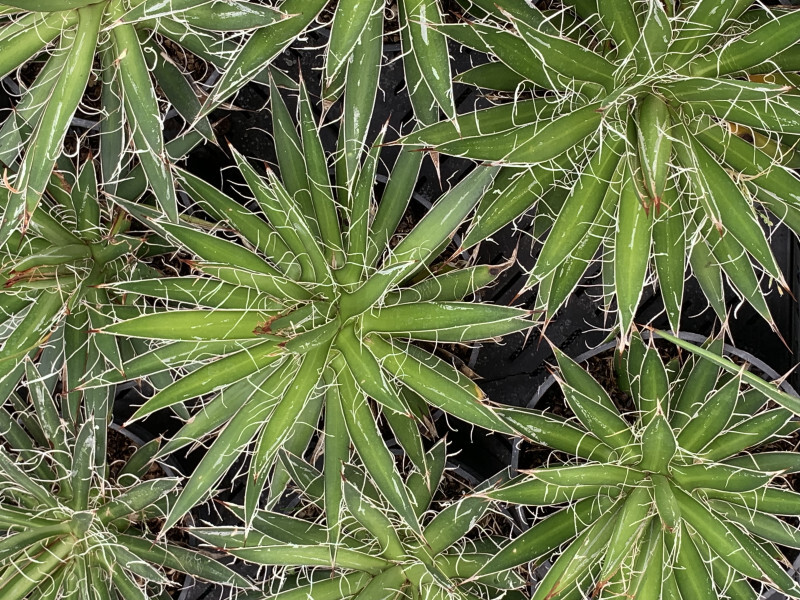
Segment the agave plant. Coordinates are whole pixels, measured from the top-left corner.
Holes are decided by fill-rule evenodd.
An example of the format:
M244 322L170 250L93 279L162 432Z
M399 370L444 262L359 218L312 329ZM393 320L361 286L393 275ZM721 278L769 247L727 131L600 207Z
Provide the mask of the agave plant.
M93 75L100 82L99 109L86 108L99 114L101 179L110 187L126 177L131 157L128 146L144 169L148 181L163 210L177 221L178 206L161 124L166 113L157 95L158 89L185 121L210 139L214 137L206 115L251 80L256 79L272 59L312 22L325 4L323 0L288 0L275 7L245 0L228 2L175 0L170 2L147 0L57 0L45 2L18 0L0 4L0 76L30 68L36 60L45 62L32 84L20 79L23 90L19 102L0 130L0 161L15 174L4 181L11 192L0 222L0 243L4 243L15 228L25 231L63 148L64 139ZM166 46L195 55L221 71L221 77L205 98L199 95L196 82L171 59Z
M432 501L442 481L446 459L444 441L434 446L425 456L425 463L412 470L405 482L417 516L424 524L421 533L411 530L361 469L351 464L340 464L342 476L339 481L346 510L337 524L317 524L277 512L257 510L250 529L239 527L192 528L190 533L211 546L255 564L288 567L280 590L269 596L276 599L369 597L472 598L500 597L504 592L524 587L525 581L512 570L481 577L475 573L498 549L498 540L480 532L472 538L467 536L490 508L491 502L479 496L464 497L437 511L433 510ZM284 452L281 457L304 495L321 508L323 504L323 475L309 464ZM228 505L228 509L241 519L245 513L241 506ZM330 527L335 529L335 544L330 542Z
M104 440L106 433L106 419L98 420L90 408L106 415L109 410L82 404L76 415L66 404L66 394L61 395L61 403L54 393L58 385L59 354L46 347L38 364L25 359L25 384L0 406L0 569L0 585L7 600L62 598L163 598L165 589L176 584L167 578L167 571L179 571L205 581L243 588L253 588L250 582L205 553L157 536L158 526L175 497L180 480L176 477L154 476L150 467L159 443L155 440L140 447L113 475Z
M779 516L798 514L800 495L786 487L779 477L800 470L800 453L758 450L762 445L798 430L796 415L800 401L721 356L722 342L715 339L702 349L680 340L681 345L695 352L680 365L677 358L664 365L657 349L635 334L626 353L618 355L620 388L629 392L633 410L624 411L625 398L611 396L593 377L560 351L554 349L559 368L556 378L574 417L565 421L541 411L508 408L503 415L530 439L559 451L564 459L528 472L483 494L487 498L524 505L561 507L497 553L475 575L488 575L531 560L538 560L561 547L559 555L533 595L533 599L582 596L592 591L597 597L676 598L756 598L760 582L794 597L800 597L800 587L784 570L785 559L776 546L800 547L800 530Z
M140 277L150 272L142 261L150 255L163 253L168 246L154 235L130 232L131 218L119 208L108 206L100 199L94 161L88 160L79 171L66 164L58 177L49 182L39 210L33 215L26 235L14 230L6 244L0 246L0 399L7 399L23 375L25 357L35 359L45 342L60 362L54 366L54 374L67 365L64 379L66 412L75 419L80 402L88 402L92 407L104 403L107 390L98 389L88 390L86 399L75 390L81 378L90 373L97 375L110 367L120 369L123 362L146 348L137 340L132 342L101 334L91 335L90 331L111 322L109 293L100 284L129 279L136 272ZM123 187L134 192L134 198L147 184L140 169ZM0 205L7 200L9 190L0 190Z
M785 288L785 281L771 252L765 232L775 217L800 233L797 207L799 179L789 167L799 164L795 149L800 133L800 103L793 71L800 70L800 10L769 8L749 2L625 2L599 8L596 2L566 2L553 11L541 11L525 2L501 1L488 8L485 20L437 27L456 42L489 54L498 59L461 74L459 80L490 89L513 92L513 100L423 128L400 140L405 144L507 166L495 185L499 195L489 193L463 246L475 244L537 203L538 212L555 220L524 288L538 286L537 305L551 319L601 252L604 285L616 301L616 312L625 342L650 271L658 281L669 322L677 331L688 264L715 311L724 319L726 312L723 277L774 327L758 278L761 271Z
M275 142L282 178L270 170L264 179L235 151L237 166L260 213L251 211L191 173L176 169L181 186L203 211L221 220L216 230L239 237L241 244L187 223L171 224L139 205L124 204L177 247L194 257L189 263L196 275L108 284L107 289L157 299L150 313L103 327L101 333L169 342L86 384L111 383L189 364L194 370L148 399L132 419L211 394L163 450L166 454L220 431L167 518L168 528L207 494L247 446L253 442L245 494L246 522L251 522L263 490L269 485L271 501L278 498L289 477L279 466L269 478L281 446L301 455L311 440L324 409L326 480L331 487L327 505L332 514L338 510L338 467L351 439L367 469L408 526L420 531L412 504L376 422L377 407L408 454L421 459L423 452L419 426L430 404L471 423L508 433L512 430L494 413L476 384L449 363L410 341L462 343L505 335L531 327L530 310L461 301L495 279L504 266L454 267L448 263L432 265L496 174L494 168L478 168L439 199L427 214L395 245L393 236L411 197L421 156L410 152L398 158L377 208L374 185L381 144L377 144L358 166L353 186L331 184L325 155L305 87L300 86L299 133L275 86L271 94Z

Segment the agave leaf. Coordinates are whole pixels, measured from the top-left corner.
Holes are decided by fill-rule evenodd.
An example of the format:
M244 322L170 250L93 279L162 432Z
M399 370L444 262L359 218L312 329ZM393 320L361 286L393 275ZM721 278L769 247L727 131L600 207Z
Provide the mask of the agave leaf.
M498 336L528 329L532 324L527 319L529 311L515 308L452 302L419 302L412 304L401 304L377 310L364 315L361 321L364 333L376 332L393 334L393 336L424 340L465 342L493 336Z
M332 384L335 378L333 370L329 368L324 372L324 379L326 384L325 413L324 427L325 435L325 452L323 456L324 484L324 509L327 521L329 525L327 531L327 540L336 547L341 539L343 503L342 474L343 465L350 461L351 447L338 386ZM280 464L285 464L283 459Z
M794 204L792 200L796 199L797 179L790 171L775 164L771 158L755 146L717 126L705 126L696 133L697 139L732 168L752 178L753 183L756 187L756 195L775 215L784 220L795 231L800 230L800 223L793 208Z
M412 52L412 41L409 27L400 27L401 46L403 53L403 68L410 101L415 117L422 125L429 125L435 123L438 119L438 112L436 106L436 100L424 80L418 63ZM408 16L406 12L406 1L397 2L398 15L400 23L408 23Z
M57 571L58 566L62 563L69 553L71 546L66 537L62 537L48 547L48 551L41 561L31 561L14 576L6 580L3 591L10 600L21 600L26 597L31 590L35 588L48 578L53 572Z
M798 41L797 28L800 21L800 14L796 11L791 11L775 17L769 22L731 43L724 46L712 54L706 55L693 61L689 66L690 71L695 75L706 74L720 75L745 70L751 67L758 66L794 44Z
M124 16L124 21L132 23L141 20L167 16L175 16L190 25L202 29L220 31L239 31L249 29L265 27L288 16L274 8L237 0L228 3L224 6L218 6L213 3L200 3L190 0L172 0L167 7L161 2L143 2L131 8Z
M390 175L375 217L370 228L366 264L371 267L389 247L390 240L401 220L411 198L422 160L422 153L408 152L401 153Z
M709 207L710 218L719 231L727 231L774 277L782 283L783 277L770 251L764 234L750 205L728 175L711 156L694 138L690 136L695 164L684 165L690 169L689 175L696 193L703 194Z
M565 542L578 534L582 525L594 522L604 511L609 509L612 503L609 498L601 496L598 502L593 498L585 498L547 517L507 544L478 570L478 574L498 573L544 556L555 550Z
M725 460L723 463L728 465L739 466L753 470L778 472L782 474L789 474L797 472L799 457L795 452L786 452L777 451L773 452L761 452L754 454L739 456Z
M686 267L687 245L685 220L680 208L677 190L674 186L666 189L662 204L666 207L654 219L652 229L654 260L662 297L672 331L678 331L680 327L681 308L683 299Z
M285 355L279 351L276 342L266 342L256 346L235 352L199 368L183 378L179 379L150 398L134 413L130 420L138 420L156 411L222 388L242 380L253 373L266 367Z
M194 506L202 499L208 496L218 481L236 459L240 452L255 436L289 384L289 379L295 368L294 361L287 360L268 379L264 386L230 419L202 459L198 469L192 474L175 503L170 508L170 512L163 527L165 530L174 525Z
M433 207L417 224L414 228L394 249L383 265L383 269L408 261L425 262L431 258L436 249L453 234L457 227L476 205L499 170L495 167L479 167L473 171L457 185L443 195ZM408 276L415 271L408 267Z
M545 162L556 158L564 152L584 142L588 137L590 141L601 125L603 117L600 103L586 105L562 116L558 116L548 121L538 122L478 138L465 138L437 145L435 149L440 152L475 160L493 161L493 163L519 166L530 166Z
M21 223L23 231L27 229L31 215L38 204L50 176L74 112L79 103L88 80L104 7L103 5L95 5L79 10L78 27L73 35L62 36L61 43L63 48L69 48L69 56L55 86L59 91L59 100L46 104L13 184L14 188L4 209L3 218L0 222L0 245L6 242L11 232Z
M670 66L674 68L684 65L689 61L710 42L714 40L717 34L731 21L739 17L752 3L745 0L736 0L725 5L721 10L711 2L707 0L700 0L682 8L676 16L676 22L681 24L675 35L669 48L670 56L667 61Z
M319 415L319 410L310 411L314 421L309 423L301 420L305 415L305 408L316 394L316 389L320 379L320 373L325 366L330 348L330 344L322 344L304 356L296 372L296 377L283 394L258 438L250 464L245 492L245 524L249 526L259 499L268 479L268 472L277 460L278 450L282 447L292 450L290 442L294 436L302 435L302 429L314 428ZM278 493L283 490L274 490Z
M343 411L349 434L362 460L381 491L406 524L417 534L422 534L421 529L407 492L397 471L392 457L382 440L370 408L364 396L357 391L356 383L345 366L340 356L333 359L333 366L337 368L339 381L344 387L341 397Z
M680 530L680 536L675 543L672 551L676 553L675 568L672 569L681 597L685 596L706 600L710 600L717 597L710 574L686 526L682 526Z
M523 39L532 49L534 56L539 57L542 63L548 63L564 77L584 81L594 82L602 86L607 90L613 90L615 66L604 57L591 51L578 44L555 35L551 35L535 29L522 20L512 19L515 27ZM548 60L543 60L546 53Z
M563 76L555 69L545 62L531 59L531 50L524 40L515 34L496 27L479 23L468 24L449 24L441 26L441 30L450 38L461 44L479 51L494 55L504 64L527 80L544 89L563 90L573 87L573 81Z
M344 69L358 41L365 32L371 15L379 11L377 0L346 0L335 10L331 32L330 41L328 45L325 66L326 85L329 85L339 72Z
M625 172L619 193L619 204L614 244L614 273L625 273L626 277L615 277L615 288L620 324L623 335L621 342L623 346L627 343L627 332L631 329L636 310L643 292L649 259L652 236L652 223L640 202L633 179L635 175L629 165Z
M238 382L226 387L205 404L202 409L195 413L161 449L159 453L159 458L165 456L208 435L238 412L243 405L260 396L259 388L283 363L277 365L273 363L266 368L256 372Z
M217 218L228 222L253 245L260 250L288 275L290 274L285 266L287 262L285 258L290 252L277 233L265 222L251 212L244 209L242 205L193 174L176 167L175 172L181 182L183 188L198 204Z
M724 517L738 523L755 535L781 545L796 548L800 543L800 530L781 520L771 515L753 511L719 500L713 500L708 503L713 509Z
M380 554L390 560L401 561L405 555L405 550L402 542L395 528L387 514L362 494L350 483L346 481L343 483L344 489L344 500L349 511L356 519L378 542L380 550Z
M571 424L565 419L549 413L530 409L517 409L509 407L498 407L497 412L506 421L514 427L517 432L529 441L591 460L610 460L614 454L612 448L603 443L593 434L587 432Z
M255 544L239 547L230 548L226 550L232 555L257 564L285 566L331 566L330 557L330 549L322 545L294 545L292 553L286 552L286 544L274 543L270 544ZM385 560L373 555L341 547L336 553L336 561L334 566L346 569L353 569L372 574L378 574L389 565ZM194 529L193 534L203 540L213 544L220 543L211 532Z
M495 89L499 91L511 92L533 86L527 85L524 77L501 62L489 62L472 68L453 77L454 82L478 87Z
M429 403L466 421L500 432L511 433L513 429L501 419L492 408L483 402L484 394L472 381L435 356L413 346L399 347L377 335L366 337L365 343L381 362L383 367Z
M411 418L411 411L398 392L384 374L380 364L371 351L356 335L352 327L345 327L337 336L335 344L337 349L341 352L347 363L348 368L354 377L359 388L389 410L389 412L401 415L405 418Z
M15 113L8 117L0 130L0 159L7 165L12 165L30 140L31 135L43 112L48 98L52 97L54 87L57 83L66 63L70 58L69 48L60 48L54 50L34 82L17 104ZM3 31L2 39L17 25L21 24L28 18L34 15L26 15L18 20L15 25L7 24ZM32 25L29 33L36 37L37 27ZM2 52L9 52L10 49L4 47Z
M424 530L424 536L427 542L431 555L436 555L441 553L468 533L489 508L490 504L489 499L476 496L471 496L452 504L437 514L426 526Z
M714 440L724 430L725 426L733 413L741 382L739 378L733 378L723 386L718 388L706 397L694 413L690 415L688 423L681 430L677 437L677 441L681 447L691 452L698 450Z
M671 472L677 485L683 489L689 491L699 488L719 489L732 492L748 492L766 486L774 477L776 473L768 473L732 466L720 464L694 464L682 466L674 465Z
M2 48L2 60L0 64L0 73L5 76L25 62L57 37L63 31L75 25L78 17L76 12L56 14L42 14L28 13L9 23L5 23L0 36L0 48Z
M543 600L569 588L572 584L585 578L587 568L598 559L610 538L613 528L613 518L618 510L609 510L582 532L578 537L558 558L542 580L534 593L532 600Z
M117 538L136 555L149 562L181 571L201 580L222 584L233 585L240 588L251 588L252 584L248 580L229 568L197 551L187 549L171 544L163 546L138 537L122 534L117 534Z
M535 282L554 270L565 256L587 235L598 215L615 169L620 162L619 153L624 142L621 138L609 137L595 154L587 167L582 173L564 204L540 253L535 266L529 277L526 287L530 287Z
M325 0L288 0L279 6L283 13L292 16L260 29L251 35L242 49L225 66L225 71L204 103L200 116L205 116L238 90L258 76L267 66L271 60L286 48L318 15L326 4Z
M614 529L608 543L608 549L603 559L603 566L599 577L601 582L606 581L621 567L623 562L639 544L640 537L646 534L651 522L651 504L650 491L645 487L638 487L628 494L618 513ZM644 539L641 544L647 545L648 540Z
M374 209L373 198L373 191L377 170L380 150L385 132L385 127L379 134L374 146L367 155L364 162L351 188L351 192L346 199L350 213L349 225L346 230L347 248L346 252L347 256L340 258L347 263L337 273L337 280L344 285L350 285L361 279L366 266L366 262L369 239L369 222Z
M277 303L274 298L247 287L239 286L222 281L194 276L163 279L152 279L124 282L116 282L103 285L103 289L109 289L125 293L139 294L172 302L216 308L246 310L283 310L283 305ZM258 276L253 273L254 280Z
M555 354L564 379L561 385L568 403L586 429L591 431L609 446L616 449L623 449L633 445L634 439L629 427L622 418L619 412L604 389L585 371L575 362L559 350L552 348Z
M205 341L243 339L252 339L262 335L260 326L271 319L274 313L252 310L205 310L187 310L153 313L140 316L106 326L102 331L106 333L152 339L159 339L183 341Z
M366 143L370 120L377 95L383 55L383 37L381 33L384 20L380 10L372 12L363 35L359 38L353 52L353 61L347 69L344 96L343 120L340 134L339 147L344 153L337 166L337 182L341 185L340 193L346 194L351 188L359 170L360 156ZM403 36L408 35L404 29Z
M742 379L756 389L762 392L768 397L796 414L800 411L800 401L792 396L779 390L775 385L768 383L753 374L743 370L729 360L683 340L663 331L657 331L658 335L683 348L696 354L735 375L741 374Z
M712 390L719 376L719 367L712 362L693 354L691 360L687 360L682 370L680 379L685 381L676 390L675 399L672 409L670 423L675 430L680 430L703 403L706 397ZM722 339L715 339L707 342L708 350L717 355L721 355L723 347Z
M151 85L149 72L135 29L130 25L121 24L111 30L124 104L125 115L130 125L135 146L141 151L140 158L143 169L162 209L172 222L177 222L178 216L177 197L166 156L161 123L155 91Z
M686 522L704 538L718 555L732 567L746 576L757 579L761 578L761 570L758 565L742 546L735 533L735 526L729 525L715 516L705 505L680 490L675 489L676 499Z
M320 238L325 259L333 267L344 263L342 237L325 155L316 125L309 97L305 85L301 82L300 88L299 113L301 140L311 199L311 214L307 221L310 232L314 238ZM274 182L277 188L281 187L278 182ZM356 219L354 214L350 219ZM316 245L314 240L311 244Z
M432 146L451 143L464 138L476 138L508 131L514 128L534 123L538 120L551 118L557 107L554 98L546 97L519 101L512 104L505 104L494 106L458 116L451 120L444 121L421 128L400 139L400 143L411 145Z
M451 81L450 61L446 38L439 29L443 20L437 0L401 0L405 22L409 32L408 37L411 55L417 63L422 80L429 90L436 103L443 111L448 119L455 119L456 113Z

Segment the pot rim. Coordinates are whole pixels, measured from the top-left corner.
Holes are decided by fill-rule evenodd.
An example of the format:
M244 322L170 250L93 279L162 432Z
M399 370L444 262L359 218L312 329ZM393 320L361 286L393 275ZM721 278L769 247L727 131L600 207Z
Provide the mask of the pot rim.
M782 376L763 361L750 353L729 344L723 344L723 352L742 359L759 369L771 380L777 380ZM581 363L599 354L615 347L618 343L614 340L604 343L583 353L573 360L577 363ZM534 408L544 394L555 382L555 375L550 375L537 389L530 401L526 404L526 408ZM671 333L681 339L695 344L705 342L708 338L700 334L685 332ZM778 386L787 393L800 397L797 391L785 379ZM651 336L651 331L642 331L641 335L643 339L649 340ZM660 337L656 332L656 337Z

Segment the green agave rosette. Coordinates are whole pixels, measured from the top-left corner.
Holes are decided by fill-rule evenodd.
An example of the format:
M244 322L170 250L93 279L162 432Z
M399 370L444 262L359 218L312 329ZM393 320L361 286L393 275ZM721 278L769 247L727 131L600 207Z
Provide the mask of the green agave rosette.
M601 260L605 303L613 308L625 342L647 282L657 280L672 329L679 329L686 271L692 271L715 313L726 319L724 279L774 327L761 284L762 275L785 289L787 285L768 244L768 232L778 220L800 233L796 147L800 134L800 96L797 91L800 66L800 9L770 8L748 2L641 3L626 1L609 3L568 2L547 12L517 1L478 2L482 19L436 27L456 42L493 56L496 60L460 74L456 80L507 93L508 101L419 129L400 141L408 145L504 166L464 240L464 248L473 245L536 205L535 237L550 230L524 288L537 288L536 306L550 320L575 289L590 264Z
M156 299L162 308L102 328L101 333L166 342L115 370L96 378L89 385L112 383L181 367L192 370L148 400L134 415L135 420L167 407L194 407L193 416L161 452L167 453L218 433L167 519L168 527L208 494L241 453L251 448L245 497L246 523L251 521L263 490L269 488L269 503L277 501L289 477L277 460L281 447L301 455L321 426L324 430L326 482L332 487L325 504L333 523L340 505L339 468L352 441L370 475L409 527L419 532L418 518L376 421L381 414L408 455L421 459L424 454L420 425L428 420L431 406L483 427L511 434L511 428L499 418L477 385L448 362L412 341L462 343L498 337L531 328L530 311L463 300L495 279L505 266L456 268L446 263L433 265L492 181L497 169L479 167L441 197L428 212L395 246L393 236L410 200L421 159L418 153L401 153L378 204L374 185L381 140L358 163L348 185L334 186L305 87L300 88L299 131L274 85L272 99L275 141L281 176L270 170L264 179L236 152L237 166L259 211L254 213L187 171L177 170L181 187L207 213L221 221L217 228L240 238L236 242L189 223L174 224L161 219L156 212L125 202L126 206L177 247L192 256L193 276L129 281L106 286L114 291ZM336 166L348 173L342 153Z
M504 547L476 573L483 576L559 553L532 598L579 597L592 593L601 598L757 598L762 587L776 589L791 597L800 597L800 587L785 570L786 561L778 546L800 547L800 530L782 517L797 514L800 498L780 477L800 470L800 454L793 451L762 451L758 449L795 432L800 401L722 357L722 341L710 341L703 349L678 339L681 346L693 352L682 363L676 358L664 364L657 349L634 333L629 348L617 357L619 386L629 394L634 410L627 413L590 374L560 351L555 350L559 368L556 378L574 417L566 420L538 410L502 409L501 414L530 440L557 450L564 460L529 471L481 495L500 501L531 506L551 506L558 509Z

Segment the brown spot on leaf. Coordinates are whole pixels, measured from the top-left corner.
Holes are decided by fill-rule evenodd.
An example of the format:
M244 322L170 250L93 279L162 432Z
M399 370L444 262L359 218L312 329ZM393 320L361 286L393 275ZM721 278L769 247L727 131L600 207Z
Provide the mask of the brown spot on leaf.
M253 331L253 335L266 335L272 333L271 326L274 321L280 317L277 315L271 317L267 320L262 323L257 324Z

